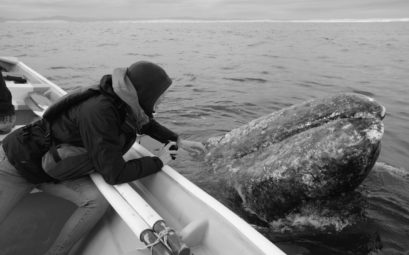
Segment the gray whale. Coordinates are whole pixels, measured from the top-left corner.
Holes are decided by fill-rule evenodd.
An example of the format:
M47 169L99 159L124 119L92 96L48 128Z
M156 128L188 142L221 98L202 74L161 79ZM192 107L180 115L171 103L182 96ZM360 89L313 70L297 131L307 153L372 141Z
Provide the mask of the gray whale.
M205 162L211 166L213 172L225 181L227 188L234 191L241 199L243 207L256 215L261 219L268 222L284 216L305 202L326 199L351 191L358 187L366 177L377 160L380 150L381 139L384 131L383 120L385 113L385 108L370 98L359 94L339 94L328 98L316 99L277 111L254 120L221 136L208 139L206 145L208 152L205 156Z

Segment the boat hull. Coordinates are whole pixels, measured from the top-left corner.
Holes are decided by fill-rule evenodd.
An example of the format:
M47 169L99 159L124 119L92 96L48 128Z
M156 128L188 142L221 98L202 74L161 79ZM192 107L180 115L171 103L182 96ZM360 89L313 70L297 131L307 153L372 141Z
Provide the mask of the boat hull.
M197 255L206 254L254 254L284 254L282 251L235 214L177 172L166 165L160 172L129 184L132 189L140 194L150 206L160 214L170 227L179 232L186 226L192 223L200 221L206 221L208 226L201 242L192 248L192 252ZM138 250L138 247L144 247L135 234L134 229L125 223L119 215L117 210L111 208L93 230L82 240L76 246L70 254L108 254L112 255L121 254L151 254L147 249ZM7 84L13 94L13 102L17 111L17 124L21 125L31 122L37 117L25 104L25 98L32 92L40 93L47 96L49 100L54 101L63 96L66 92L18 60L6 58L0 58L0 63L6 70L24 75L29 80L27 84L20 85L9 82ZM57 230L67 217L60 217L53 221L47 220L51 214L64 212L69 215L73 209L71 204L59 199L46 197L39 202L30 195L27 199L31 201L27 204L20 205L10 214L15 215L21 214L25 220L21 225L18 217L12 216L8 220L8 227L1 230L0 235L7 236L8 246L14 245L16 239L6 235L17 225L24 226L34 221L37 227L32 231L32 235L25 235L25 240L19 239L19 245L35 240L34 235L45 229L47 225L54 225ZM128 153L133 157L153 155L139 144L135 143ZM43 235L46 240L38 240L38 245L44 248L52 242L56 232L49 231ZM40 210L39 214L44 215L41 219L30 212L34 206ZM35 196L45 196L41 193Z

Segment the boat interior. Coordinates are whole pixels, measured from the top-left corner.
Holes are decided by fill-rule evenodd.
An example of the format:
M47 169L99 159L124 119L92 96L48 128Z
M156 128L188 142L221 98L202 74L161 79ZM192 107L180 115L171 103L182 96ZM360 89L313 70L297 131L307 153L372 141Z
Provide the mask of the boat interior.
M129 184L133 190L137 191L149 205L165 219L169 226L179 232L183 231L189 226L198 222L206 222L206 226L201 233L201 241L191 248L195 255L208 254L267 254L263 251L271 251L269 254L283 254L277 248L236 215L185 178L166 165L162 171ZM46 194L38 190L34 190L19 203L0 226L0 245L2 254L25 254L38 255L43 254L54 241L60 229L76 208L71 202ZM77 244L70 254L99 255L152 254L149 249L137 249L145 246L111 206L96 227ZM17 116L16 127L29 123L39 118L44 110L44 106L56 100L64 94L63 90L23 64L0 62L0 66L5 66L9 73L23 74L28 82L22 83L11 80L5 81L12 93ZM143 147L154 148L153 139L147 139L142 141L143 148L138 142L127 154L137 157L144 155L152 155ZM0 142L6 136L1 134Z
M1 225L0 230L0 246L3 254L43 254L52 243L64 223L71 214L75 208L74 204L67 201L44 193L34 189L29 195L24 198L13 210ZM27 124L39 119L39 116L30 108L26 105L27 93L32 92L43 94L48 90L49 86L36 77L26 77L28 82L16 82L7 78L7 76L22 77L16 74L19 70L14 69L19 67L12 67L9 72L3 72L8 87L12 93L13 97L13 104L16 110L16 127ZM0 137L0 142L7 135L3 133Z

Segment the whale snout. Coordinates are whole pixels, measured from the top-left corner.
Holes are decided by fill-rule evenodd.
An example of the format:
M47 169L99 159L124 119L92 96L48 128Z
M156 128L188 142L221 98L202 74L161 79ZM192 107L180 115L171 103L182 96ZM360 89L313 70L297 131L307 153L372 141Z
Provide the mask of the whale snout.
M382 120L385 118L386 114L386 108L382 105L378 103L377 103L375 99L371 97L363 95L350 94L346 94L347 97L354 98L354 97L357 99L352 99L358 102L358 105L359 103L365 112L365 110L370 113L372 112L378 117Z

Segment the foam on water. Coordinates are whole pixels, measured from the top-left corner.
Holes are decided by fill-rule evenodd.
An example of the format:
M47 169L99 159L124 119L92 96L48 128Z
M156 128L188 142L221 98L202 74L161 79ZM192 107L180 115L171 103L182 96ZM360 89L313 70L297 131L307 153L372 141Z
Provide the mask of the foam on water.
M409 171L406 169L399 167L393 166L384 162L378 162L375 164L375 168L377 169L381 169L399 177L408 178L409 176Z
M326 231L330 229L334 231L339 232L355 223L348 220L339 216L323 216L318 213L302 214L299 213L295 214L291 214L285 218L274 221L270 223L270 227L275 231L280 232L286 232L301 231L306 229L310 229Z

